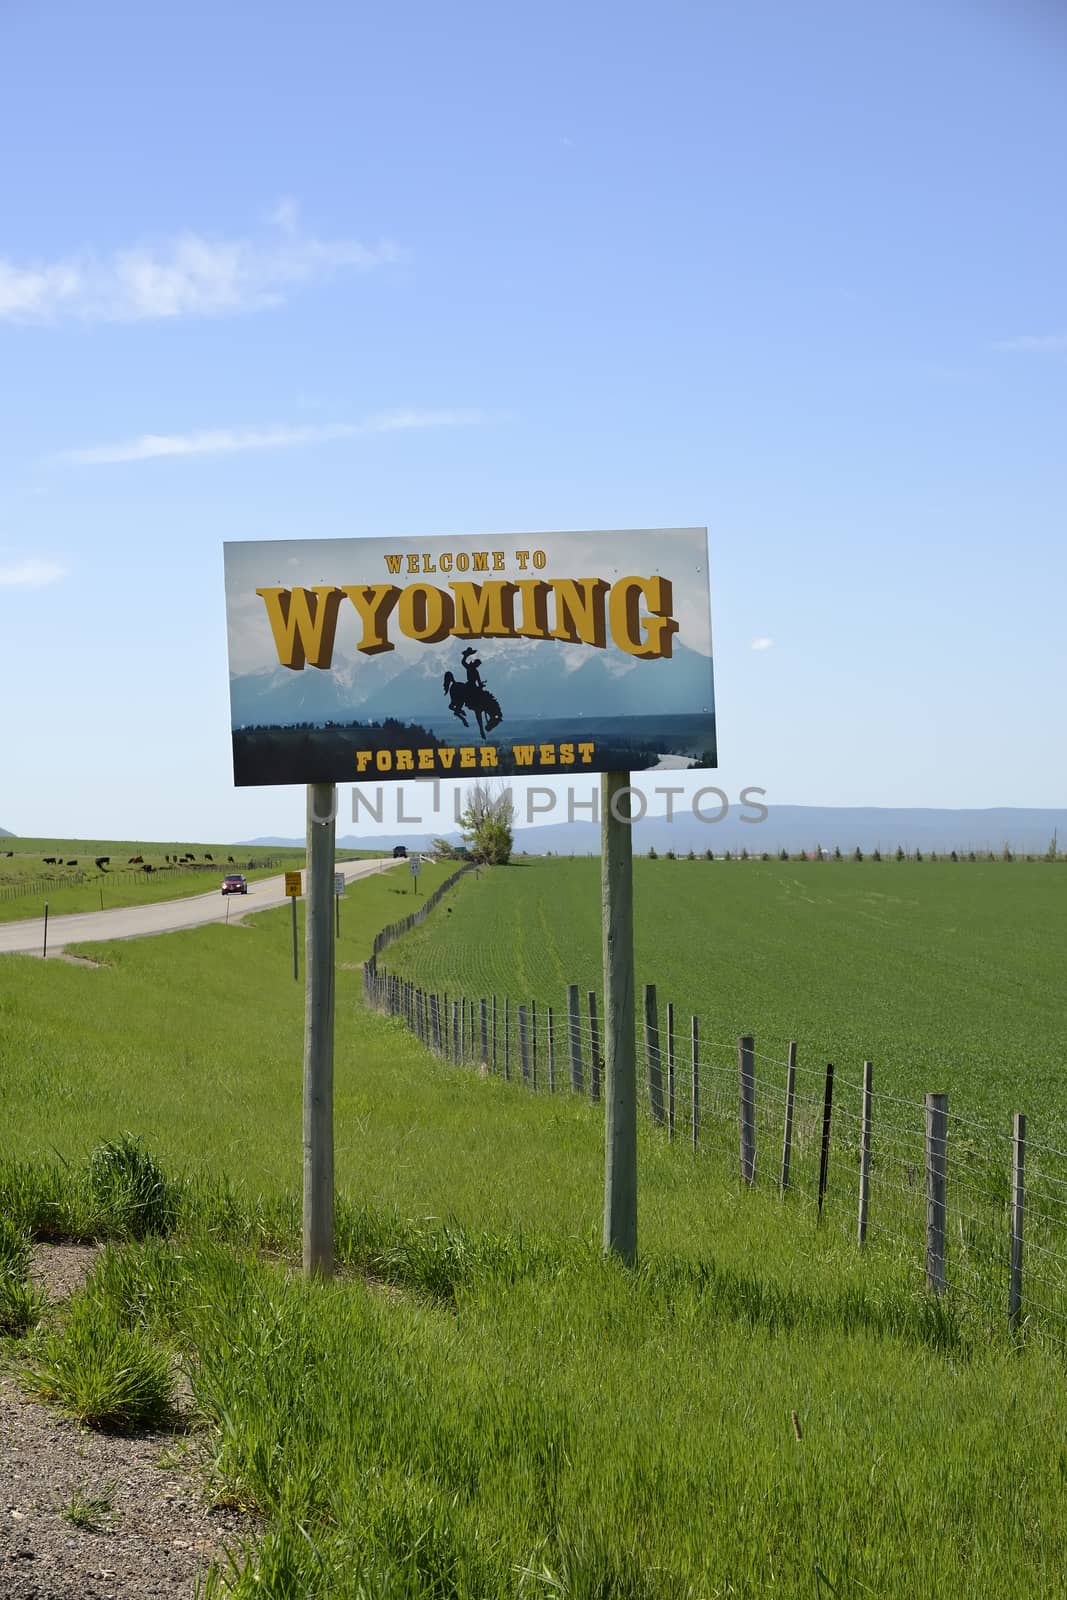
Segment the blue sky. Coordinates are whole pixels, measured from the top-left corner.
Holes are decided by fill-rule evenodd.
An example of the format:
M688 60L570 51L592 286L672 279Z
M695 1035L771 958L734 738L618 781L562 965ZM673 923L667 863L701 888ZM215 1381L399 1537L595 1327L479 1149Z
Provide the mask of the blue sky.
M1065 788L1063 597L1067 589L1067 216L1062 203L1067 124L1067 27L1050 3L854 3L435 5L34 6L0 5L0 146L20 156L0 166L0 655L4 670L0 826L38 834L222 839L302 831L303 793L231 788L222 567L224 539L485 534L493 531L709 525L721 785L734 796L749 783L782 804L1062 805Z

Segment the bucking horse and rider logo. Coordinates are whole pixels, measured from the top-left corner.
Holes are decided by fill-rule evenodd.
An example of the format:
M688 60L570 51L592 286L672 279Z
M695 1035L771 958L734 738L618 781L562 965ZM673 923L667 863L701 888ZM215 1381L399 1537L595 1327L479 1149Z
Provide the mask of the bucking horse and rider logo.
M503 718L499 703L483 682L480 672L482 663L471 646L462 652L461 661L466 680L458 678L450 671L446 671L443 681L443 691L449 698L449 709L466 727L470 726L466 712L472 712L477 722L480 737L484 738L500 724Z

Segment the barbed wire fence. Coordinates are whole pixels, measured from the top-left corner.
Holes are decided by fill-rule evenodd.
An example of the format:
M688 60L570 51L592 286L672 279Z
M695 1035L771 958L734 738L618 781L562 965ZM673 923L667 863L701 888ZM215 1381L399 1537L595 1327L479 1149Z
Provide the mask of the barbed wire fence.
M794 1041L783 1057L758 1050L754 1038L718 1039L706 1018L659 1005L655 985L646 985L637 1019L640 1091L647 1115L668 1141L729 1164L742 1188L773 1190L820 1226L847 1232L860 1252L874 1248L901 1260L929 1294L961 1304L987 1333L1049 1340L1067 1352L1067 1152L1034 1138L1021 1112L1005 1127L957 1114L945 1093L933 1090L920 1103L877 1088L874 1062L849 1075L801 1061ZM451 1063L508 1079L532 1092L581 1094L599 1103L604 1073L602 1015L597 992L567 985L565 1003L430 991L379 964L380 953L432 909L430 903L380 935L363 972L366 1002L403 1022L425 1047ZM455 874L435 891L434 904L460 874Z

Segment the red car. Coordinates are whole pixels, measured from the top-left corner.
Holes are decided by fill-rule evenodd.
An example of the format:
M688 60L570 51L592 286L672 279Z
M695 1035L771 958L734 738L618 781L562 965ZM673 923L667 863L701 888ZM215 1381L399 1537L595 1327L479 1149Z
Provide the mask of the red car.
M224 878L221 889L223 895L236 893L247 894L247 882L243 875L237 874L231 874Z

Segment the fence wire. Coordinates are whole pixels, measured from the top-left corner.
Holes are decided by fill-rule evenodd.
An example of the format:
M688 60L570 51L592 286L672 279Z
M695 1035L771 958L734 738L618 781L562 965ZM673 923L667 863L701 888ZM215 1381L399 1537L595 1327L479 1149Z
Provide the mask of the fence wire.
M1048 1340L1067 1353L1067 1152L1028 1136L1021 1148L1010 1128L945 1111L941 1133L929 1105L871 1087L869 1120L864 1118L864 1070L843 1072L797 1060L795 1044L785 1057L756 1049L751 1039L718 1040L703 1019L662 1005L651 1023L644 1013L635 1018L640 1107L662 1136L700 1159L713 1160L755 1189L771 1189L866 1249L875 1248L909 1264L918 1282L957 1301L977 1327ZM363 973L368 1002L402 1019L427 1047L451 1062L507 1078L535 1093L580 1093L601 1101L604 1091L604 1015L600 995L571 990L566 1003L429 993L380 964L377 957L393 941L386 929ZM396 925L403 932L421 915Z

